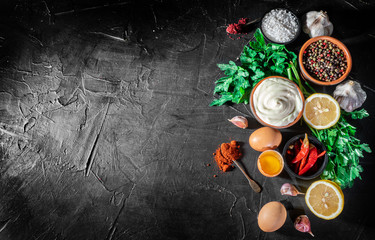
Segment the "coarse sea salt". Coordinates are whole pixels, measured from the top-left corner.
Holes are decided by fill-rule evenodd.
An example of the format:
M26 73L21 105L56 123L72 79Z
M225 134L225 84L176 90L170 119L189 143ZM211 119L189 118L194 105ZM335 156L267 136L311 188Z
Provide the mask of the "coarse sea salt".
M289 42L297 35L299 27L298 19L296 18L294 14L287 10L283 9L274 9L265 15L262 21L262 25L261 27L264 35L270 40L274 42L281 43Z

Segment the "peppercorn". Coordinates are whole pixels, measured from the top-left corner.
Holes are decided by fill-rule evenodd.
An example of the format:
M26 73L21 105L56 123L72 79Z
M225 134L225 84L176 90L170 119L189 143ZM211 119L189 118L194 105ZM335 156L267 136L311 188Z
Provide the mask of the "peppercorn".
M319 40L313 43L304 51L303 60L303 64L308 72L314 77L322 81L332 81L337 79L341 77L345 72L347 68L347 60L345 56L343 51L335 44L327 40Z

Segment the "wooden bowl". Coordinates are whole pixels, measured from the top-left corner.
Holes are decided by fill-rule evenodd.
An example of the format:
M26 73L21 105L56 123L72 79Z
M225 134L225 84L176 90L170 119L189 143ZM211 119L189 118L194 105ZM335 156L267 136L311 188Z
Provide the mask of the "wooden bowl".
M327 86L331 85L335 85L341 82L347 78L351 70L352 66L352 59L349 51L347 47L340 41L332 37L328 36L318 36L320 37L315 37L310 39L304 43L300 50L298 58L298 61L301 72L304 78L316 84L321 85ZM344 74L339 78L333 81L327 82L319 80L311 76L307 71L304 66L302 62L303 58L303 54L304 52L311 43L318 41L319 40L327 40L335 44L343 51L345 56L347 60L347 68Z
M250 97L250 108L256 120L260 123L265 126L271 127L277 129L281 129L290 127L296 123L300 120L303 114L304 107L304 103L305 101L304 96L302 92L299 88L297 84L290 80L284 77L280 76L270 76L263 79L255 85L255 86L252 90ZM299 93L302 100L302 106L303 106L300 112L294 121L286 125L282 126L277 126L267 123L260 118L257 114L255 110L254 102L253 101L253 97L254 93L258 86L262 84L265 80L269 79L270 78L280 78L288 81L292 83L297 89Z

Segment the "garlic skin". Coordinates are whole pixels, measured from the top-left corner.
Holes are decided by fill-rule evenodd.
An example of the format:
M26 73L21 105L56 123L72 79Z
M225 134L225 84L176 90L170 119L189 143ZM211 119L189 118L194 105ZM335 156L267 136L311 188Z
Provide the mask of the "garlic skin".
M333 30L333 25L329 20L329 18L326 12L322 11L311 11L307 13L306 14L303 19L303 31L310 36L310 38L316 37L319 36L329 36L332 34Z
M305 193L300 193L295 186L289 183L284 183L281 188L280 191L281 194L284 195L293 196L297 196L299 194L303 194Z
M245 117L241 116L236 116L231 119L228 119L228 121L232 122L234 125L240 128L244 129L248 127L248 121Z
M365 101L367 97L367 93L363 90L358 82L351 80L349 80L336 86L336 88L333 94L333 96L337 101L342 109L346 111L347 112L351 112L356 109L362 106L362 105Z
M307 232L312 236L314 237L313 233L311 231L311 225L308 217L306 216L308 215L301 215L297 217L294 223L294 227L297 228L295 229L301 232Z

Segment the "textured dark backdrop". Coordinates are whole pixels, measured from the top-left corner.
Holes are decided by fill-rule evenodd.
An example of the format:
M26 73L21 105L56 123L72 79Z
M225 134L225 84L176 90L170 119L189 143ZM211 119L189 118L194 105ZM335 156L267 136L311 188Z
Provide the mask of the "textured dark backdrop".
M373 76L375 64L374 2L369 0L327 1L239 1L97 1L82 0L76 1L15 1L7 0L0 3L0 239L46 239L257 239L303 239L311 236L295 231L292 222L298 214L305 213L310 217L315 239L375 239L372 215L374 209L373 196L375 168L373 155L367 153L361 161L364 170L361 181L356 181L353 188L344 190L346 207L337 219L326 221L315 217L307 208L302 197L292 198L280 195L279 190L283 182L292 182L304 191L311 182L292 179L284 172L277 178L266 178L258 172L255 162L258 155L247 143L249 135L260 125L253 119L246 105L210 107L215 80L222 74L215 64L236 60L251 34L238 40L231 40L225 33L226 26L242 17L258 18L273 7L288 7L301 16L309 10L327 10L335 27L333 36L343 41L351 51L354 63L351 77L360 81L368 95L365 107L371 115L366 119L353 122L358 131L357 137L374 149L375 83ZM238 168L222 175L214 164L212 154L221 142L229 142L232 138L241 142L244 153L242 163L247 170L264 188L261 194L254 193ZM291 208L285 225L275 233L264 233L257 227L257 213L264 204L273 200L282 201ZM235 127L226 120L236 115L243 115L249 118L250 129L243 130ZM308 130L306 125L298 125L282 131L284 140ZM297 41L287 48L297 51L307 37L303 32ZM322 92L332 93L333 87L320 88Z

